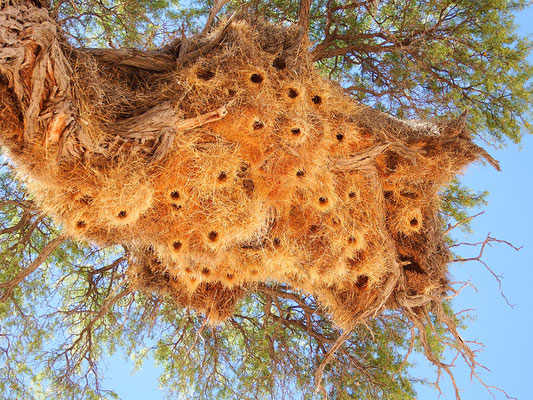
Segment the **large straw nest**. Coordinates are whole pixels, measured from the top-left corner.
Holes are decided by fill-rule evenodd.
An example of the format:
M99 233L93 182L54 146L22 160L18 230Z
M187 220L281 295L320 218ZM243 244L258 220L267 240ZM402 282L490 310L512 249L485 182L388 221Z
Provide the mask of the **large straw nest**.
M2 140L43 210L55 218L72 236L102 243L125 244L131 251L130 281L139 290L154 291L173 297L177 303L203 311L215 322L230 316L237 301L259 282L280 282L313 294L328 309L337 325L346 327L387 305L394 306L392 293L414 295L447 290L446 253L438 213L438 190L464 166L477 157L477 148L463 132L446 142L438 139L448 133L445 123L409 124L369 109L345 96L339 86L320 77L304 48L284 54L297 43L297 29L241 20L230 24L213 50L169 73L158 73L101 63L89 56L71 49L68 60L73 71L71 79L80 131L64 139L62 148L46 149L42 139L21 146L22 127L11 94L0 84ZM215 121L185 130L175 129L164 148L161 131L141 137L120 134L128 122L167 104L180 121L201 116L225 106L229 115ZM179 51L170 45L168 52Z

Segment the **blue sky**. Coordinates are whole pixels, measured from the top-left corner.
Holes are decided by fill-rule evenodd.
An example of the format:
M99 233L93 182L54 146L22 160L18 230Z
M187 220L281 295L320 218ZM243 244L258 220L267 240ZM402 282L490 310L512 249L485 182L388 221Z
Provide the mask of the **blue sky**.
M473 340L484 344L484 348L478 355L478 361L491 371L479 370L486 384L504 389L508 394L521 400L533 399L533 388L530 383L533 348L531 341L533 329L533 299L531 287L533 280L533 181L530 169L533 165L533 137L525 137L520 147L511 144L506 150L486 149L501 163L502 173L480 163L471 166L462 177L463 183L475 190L486 190L490 192L488 206L484 208L485 213L472 221L473 234L464 239L470 242L482 242L490 231L492 237L508 241L523 248L518 252L503 244L485 248L483 259L494 272L502 276L503 290L514 308L509 307L500 294L498 283L491 274L482 264L474 262L452 265L450 271L455 281L469 281L478 291L469 286L454 300L455 310L474 309L469 313L476 317L461 335L466 340ZM132 363L125 362L124 355L116 355L109 359L108 386L116 390L123 400L149 399L154 400L164 399L164 395L158 388L157 379L161 370L154 367L148 361L136 375L131 375ZM455 374L458 385L462 390L461 397L466 400L491 399L490 395L480 382L470 382L470 370L459 362ZM518 15L517 21L522 35L533 34L533 7ZM421 360L415 372L430 380L437 377L430 366ZM442 377L443 394L441 399L455 399L453 390L447 378ZM419 387L419 400L437 399L438 395L434 390ZM502 393L493 390L496 399L506 399Z
M487 384L505 389L509 395L522 400L533 399L533 389L530 385L530 361L533 357L533 348L530 343L533 326L533 300L529 283L533 281L533 237L531 230L533 215L531 200L533 193L531 186L531 162L533 158L533 137L526 137L523 141L523 151L514 148L490 153L501 162L502 172L498 172L487 166L472 165L462 179L465 184L474 189L490 191L489 204L484 213L473 221L472 226L474 233L465 239L470 242L482 242L488 233L493 237L505 240L523 248L518 252L501 243L485 249L483 257L489 267L496 273L503 276L502 288L510 303L515 304L514 309L508 306L499 291L498 283L491 274L481 263L471 262L452 265L450 271L455 281L468 281L478 289L468 287L454 300L455 310L474 309L469 313L476 317L461 334L464 339L482 342L485 347L478 355L478 361L491 371L479 371ZM491 399L490 394L477 382L472 385L468 369L460 363L455 370L457 383L463 391L462 399ZM420 389L419 399L436 399L438 395L426 389ZM454 398L449 382L444 379L447 398ZM420 373L427 377L426 368L430 368L427 363L420 363ZM505 399L504 395L495 391L496 399ZM468 253L476 256L480 252L477 248Z
M470 242L482 242L490 231L492 237L508 241L522 249L517 252L508 246L501 244L486 248L483 259L494 272L503 276L502 288L510 303L515 304L514 308L509 307L499 293L498 283L482 264L474 262L452 265L450 271L455 281L470 281L478 290L468 287L454 300L455 310L474 309L470 314L477 318L470 322L467 330L461 334L464 339L484 343L484 348L478 355L478 361L491 371L481 371L486 384L504 389L511 396L523 400L533 399L530 361L533 357L533 348L531 341L533 326L533 300L530 284L533 280L533 218L532 197L533 137L526 136L519 147L511 145L505 150L486 149L500 162L502 173L481 164L471 165L462 178L462 182L476 191L486 190L490 192L488 206L484 208L485 213L472 221L473 234L465 239ZM457 383L463 391L460 396L464 399L488 399L493 398L479 382L471 383L469 370L462 365L455 370ZM530 7L519 15L516 21L520 26L521 35L533 35L533 8ZM428 390L420 389L419 399L437 399L438 395ZM453 391L445 378L445 398L454 399ZM497 399L506 399L502 393L493 391ZM426 363L420 363L421 368L430 368ZM471 254L477 256L479 249L474 249Z

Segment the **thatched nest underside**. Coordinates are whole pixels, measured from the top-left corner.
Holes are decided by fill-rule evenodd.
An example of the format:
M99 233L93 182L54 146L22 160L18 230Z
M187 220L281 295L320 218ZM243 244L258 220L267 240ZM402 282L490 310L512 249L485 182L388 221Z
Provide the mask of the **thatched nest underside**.
M437 122L401 121L361 105L345 96L339 87L319 76L302 46L297 46L297 30L259 22L236 21L197 41L221 37L209 53L185 60L172 72L158 73L105 63L58 42L54 24L42 10L6 7L0 18L10 18L12 29L2 25L1 38L11 38L0 52L1 140L42 209L74 237L98 243L126 245L131 253L130 278L138 289L168 294L181 304L203 311L214 321L230 316L237 301L261 282L279 282L314 295L340 326L346 327L388 306L396 306L398 298L440 298L447 290L446 266L449 260L439 218L439 189L482 151L469 140L462 120ZM31 39L16 23L33 20ZM167 50L176 59L178 46Z

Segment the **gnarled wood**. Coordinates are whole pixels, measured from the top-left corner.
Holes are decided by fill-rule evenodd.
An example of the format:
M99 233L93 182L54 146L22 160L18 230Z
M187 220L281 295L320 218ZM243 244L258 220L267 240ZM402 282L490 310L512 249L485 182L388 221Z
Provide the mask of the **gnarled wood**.
M176 66L175 57L159 51L146 51L134 49L106 49L84 48L79 50L91 55L100 61L119 66L128 66L156 72L168 72L173 70Z

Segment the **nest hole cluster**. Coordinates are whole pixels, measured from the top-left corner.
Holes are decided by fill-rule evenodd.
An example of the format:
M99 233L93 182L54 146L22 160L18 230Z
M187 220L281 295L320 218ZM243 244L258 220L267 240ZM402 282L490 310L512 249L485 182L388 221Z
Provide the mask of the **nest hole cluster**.
M61 159L39 140L21 149L16 120L2 139L43 210L54 217L72 236L103 244L126 244L131 253L130 280L139 289L168 295L179 304L202 311L214 322L230 316L238 300L259 285L281 283L314 295L338 326L347 327L385 305L394 307L394 294L439 295L447 290L446 267L449 257L444 245L438 212L440 188L477 154L469 139L441 144L438 139L445 133L445 125L429 124L422 130L373 110L350 99L338 85L322 78L305 50L285 54L298 40L297 29L239 20L226 27L221 40L212 51L168 73L145 72L109 65L72 50L69 60L75 73L73 90L79 100L80 133L64 140L73 148ZM141 110L147 116L164 102L179 118L170 136L158 131L149 137L119 134L127 123L141 125ZM179 121L193 120L225 107L228 114L191 128L179 129ZM91 151L79 144L88 137L96 144ZM162 147L166 142L164 154L156 159L156 146ZM397 148L416 150L400 153Z

